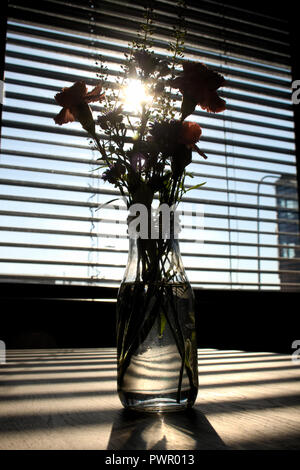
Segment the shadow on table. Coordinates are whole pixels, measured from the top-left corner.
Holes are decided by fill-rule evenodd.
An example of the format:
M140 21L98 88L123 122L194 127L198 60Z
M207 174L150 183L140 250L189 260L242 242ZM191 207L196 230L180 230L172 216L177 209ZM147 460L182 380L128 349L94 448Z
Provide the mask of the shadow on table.
M113 425L108 445L108 450L168 450L172 449L181 450L209 450L226 449L226 446L201 411L195 409L191 409L183 412L173 412L165 414L157 413L150 414L125 410L120 410L116 416Z

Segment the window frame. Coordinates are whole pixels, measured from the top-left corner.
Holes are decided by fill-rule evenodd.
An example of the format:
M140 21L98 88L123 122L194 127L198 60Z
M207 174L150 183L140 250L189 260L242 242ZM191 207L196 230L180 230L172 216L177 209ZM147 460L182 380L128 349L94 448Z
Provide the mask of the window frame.
M294 15L290 12L287 16L289 21L291 38L292 80L300 79L300 67L297 61L297 44L300 36L298 26ZM93 286L85 286L82 291L80 286L74 286L74 290L70 289L70 293L76 297L76 289L85 294L85 298L115 298L117 293L117 288ZM293 105L294 117L295 133L297 180L298 198L300 202L300 160L299 156L300 152L300 104L298 105ZM1 78L4 82L4 72L7 22L8 0L5 0L3 6L0 26L2 32L0 46L0 68ZM1 296L11 285L12 291L21 289L21 291L29 289L35 291L37 297L43 296L45 287L43 284L15 282L2 282L0 285ZM51 293L51 298L61 298L61 296L66 286L54 285L49 290L49 296ZM251 2L251 6L255 5L259 13L260 9L264 10L264 5L259 2ZM225 290L216 288L211 290L212 297L217 293L223 292ZM0 136L1 138L2 120L2 104L0 104ZM195 291L204 292L209 292L211 289L199 288L194 288ZM237 3L233 0L227 0L229 6ZM252 290L255 296L255 293L260 294L259 290ZM110 297L113 291L115 297ZM227 289L232 293L236 291ZM300 210L298 213L300 222ZM285 291L279 291L284 295Z

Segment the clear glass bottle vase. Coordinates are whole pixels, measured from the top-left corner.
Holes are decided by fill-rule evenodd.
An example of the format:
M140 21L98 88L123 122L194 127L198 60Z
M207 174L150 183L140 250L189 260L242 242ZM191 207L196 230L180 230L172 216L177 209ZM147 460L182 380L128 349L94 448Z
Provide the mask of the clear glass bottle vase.
M194 306L194 295L183 266L178 240L173 237L166 239L152 239L130 238L128 261L123 280L120 286L117 303L117 346L118 368L118 393L123 406L130 409L151 412L179 411L193 406L198 392L198 374L197 351Z

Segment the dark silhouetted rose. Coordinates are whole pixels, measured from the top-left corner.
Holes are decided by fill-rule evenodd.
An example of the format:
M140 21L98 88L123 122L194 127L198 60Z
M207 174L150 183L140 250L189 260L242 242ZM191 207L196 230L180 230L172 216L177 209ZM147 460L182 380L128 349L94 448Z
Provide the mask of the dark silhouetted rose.
M202 133L201 127L196 123L195 122L183 121L182 124L180 133L179 138L179 142L183 143L187 145L193 145L197 142L198 142Z
M91 92L88 92L85 82L79 80L70 87L63 88L62 92L55 95L55 100L62 108L59 114L54 118L55 123L60 125L77 120L81 123L82 127L88 131L93 133L95 129L92 113L88 103L102 100L105 94L101 94L101 85L97 85Z
M210 69L205 65L201 63L194 63L188 62L183 64L183 73L172 81L172 86L179 89L183 95L182 109L183 119L194 111L197 104L201 106L202 109L216 113L224 111L226 107L226 102L218 95L217 91L220 87L225 85L225 80L223 76L216 72Z

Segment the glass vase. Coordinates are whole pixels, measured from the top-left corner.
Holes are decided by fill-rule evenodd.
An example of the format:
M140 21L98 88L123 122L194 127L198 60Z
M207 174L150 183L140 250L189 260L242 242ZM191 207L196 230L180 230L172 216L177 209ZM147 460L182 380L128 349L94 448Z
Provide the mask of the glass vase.
M198 374L197 351L194 306L194 295L183 266L178 241L172 233L169 238L145 239L134 237L129 239L129 251L127 267L118 293L117 306L117 347L118 369L118 392L121 402L125 408L149 412L179 411L193 406L198 392Z

